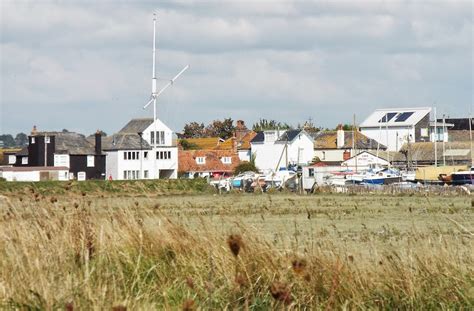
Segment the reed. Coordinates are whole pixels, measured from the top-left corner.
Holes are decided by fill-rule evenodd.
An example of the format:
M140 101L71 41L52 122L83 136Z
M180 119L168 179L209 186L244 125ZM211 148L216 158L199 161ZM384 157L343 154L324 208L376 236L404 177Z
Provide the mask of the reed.
M474 269L473 238L468 233L473 231L471 198L430 198L431 207L423 197L393 198L387 202L369 200L365 197L341 196L248 195L210 196L187 196L155 198L127 198L76 196L71 200L67 194L34 198L36 192L11 197L0 208L0 308L27 309L65 309L69 310L98 309L128 310L141 309L343 309L472 309L474 305ZM463 226L463 230L447 219L446 215Z

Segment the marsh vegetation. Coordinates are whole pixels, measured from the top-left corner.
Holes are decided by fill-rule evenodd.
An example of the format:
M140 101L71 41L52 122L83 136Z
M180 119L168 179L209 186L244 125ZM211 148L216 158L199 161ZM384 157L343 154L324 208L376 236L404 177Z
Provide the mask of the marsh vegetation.
M262 310L271 308L294 309L471 309L474 305L474 211L470 196L408 196L259 194L197 195L192 191L169 195L157 195L152 192L106 192L70 191L50 193L29 187L25 190L6 192L7 196L0 200L0 304L3 308L36 309L106 309L125 307L129 309L247 309Z

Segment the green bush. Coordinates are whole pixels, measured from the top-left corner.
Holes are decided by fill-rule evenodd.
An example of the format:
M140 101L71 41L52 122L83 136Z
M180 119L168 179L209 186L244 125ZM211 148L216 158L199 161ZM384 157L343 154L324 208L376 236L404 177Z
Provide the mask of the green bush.
M243 162L241 162L234 170L234 175L237 175L243 172L249 171L258 172L258 170L254 163L245 161Z

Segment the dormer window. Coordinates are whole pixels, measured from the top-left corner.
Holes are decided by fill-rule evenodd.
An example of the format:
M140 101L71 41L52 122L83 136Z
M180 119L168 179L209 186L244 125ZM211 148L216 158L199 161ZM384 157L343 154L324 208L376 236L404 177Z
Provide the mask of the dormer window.
M223 164L231 164L232 162L232 158L230 157L222 157L221 160Z
M31 137L31 144L35 144L35 137Z
M48 144L50 143L50 138L51 137L47 136L45 138L45 143Z
M196 163L199 164L205 164L205 157L196 157Z

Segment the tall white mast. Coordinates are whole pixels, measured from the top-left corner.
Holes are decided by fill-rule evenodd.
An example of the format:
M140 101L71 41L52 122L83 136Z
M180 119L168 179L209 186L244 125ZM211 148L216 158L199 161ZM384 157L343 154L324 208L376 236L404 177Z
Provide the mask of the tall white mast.
M436 107L434 107L434 129L435 133L434 148L435 163L435 167L439 166L438 165L437 156L437 142L438 138L437 123L437 114Z
M146 109L149 105L153 103L153 134L154 140L152 144L152 149L154 154L152 154L152 158L154 162L154 170L155 178L158 178L156 160L156 149L158 145L159 139L159 135L157 135L157 126L156 122L157 118L157 110L156 106L157 102L157 98L170 86L174 83L177 78L189 68L189 65L186 66L172 79L161 89L158 92L157 88L156 67L156 22L157 20L156 13L154 13L153 20L153 51L152 74L152 89L151 98L143 108Z
M156 68L156 13L154 13L153 22L153 49L152 56L153 54L152 69L152 92L154 108L154 122L156 119L156 95L157 89Z

